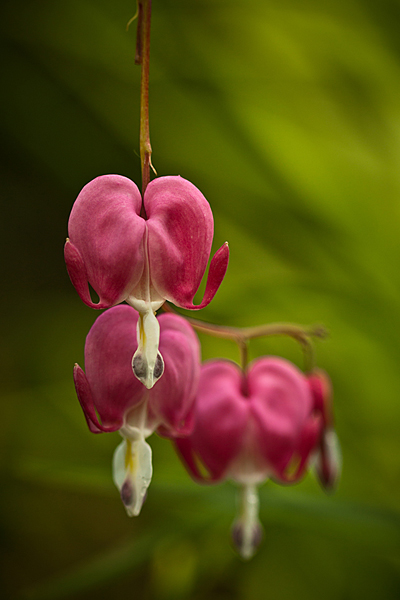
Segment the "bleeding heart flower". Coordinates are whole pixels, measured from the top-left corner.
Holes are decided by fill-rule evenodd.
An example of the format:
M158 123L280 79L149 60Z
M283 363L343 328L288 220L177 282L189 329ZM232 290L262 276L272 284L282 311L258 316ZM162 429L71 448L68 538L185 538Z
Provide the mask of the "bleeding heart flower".
M202 366L195 408L195 426L190 437L174 441L184 463L195 480L212 483L231 478L240 484L242 489L240 513L233 527L233 540L240 554L246 559L252 556L261 540L262 530L258 518L258 499L256 487L268 478L284 483L297 482L303 474L313 454L319 446L325 422L322 410L307 377L290 362L278 357L263 357L254 361L245 374L232 362L225 360L212 360Z
M129 516L139 514L152 474L151 449L145 440L156 429L160 434L171 437L189 434L193 426L193 406L200 372L200 349L198 339L190 325L183 318L173 314L163 314L159 317L160 327L160 348L164 355L165 369L163 378L149 391L134 375L130 366L131 357L137 346L135 333L140 315L128 305L121 305L104 312L95 322L87 337L85 347L85 372L76 364L74 370L75 387L90 430L94 433L119 431L124 439L115 452L113 466L113 476Z
M201 192L190 182L178 176L159 177L150 182L146 189L143 200L145 217L141 217L142 199L139 190L134 182L120 175L106 175L94 179L83 188L73 206L69 220L69 237L65 245L65 260L71 280L82 300L93 308L107 308L126 301L139 312L137 332L138 347L132 362L134 374L150 389L163 373L163 359L159 352L159 326L154 312L167 300L182 308L199 309L209 304L221 283L226 271L229 257L228 245L224 243L211 260L203 302L195 306L192 301L207 267L213 236L213 216L209 204ZM88 282L98 294L100 302L94 303L91 299Z

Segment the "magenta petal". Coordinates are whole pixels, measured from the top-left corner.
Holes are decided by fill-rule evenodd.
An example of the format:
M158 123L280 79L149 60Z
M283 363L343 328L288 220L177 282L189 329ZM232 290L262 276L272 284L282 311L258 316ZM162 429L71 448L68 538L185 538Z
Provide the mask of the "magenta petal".
M189 308L200 308L209 303L217 290L224 276L227 267L229 250L225 245L219 250L213 259L204 300L198 307L193 306L193 299L207 267L213 236L213 216L209 204L201 192L190 182L178 176L156 178L147 187L144 198L145 211L148 217L147 223L149 234L149 259L152 283L160 295L178 306Z
M83 260L77 248L67 239L64 248L64 256L68 273L73 284L83 302L92 308L102 309L111 306L111 303L105 302L93 303L90 295L86 270Z
M211 261L204 296L202 302L198 305L194 305L192 301L186 303L184 298L174 300L175 304L183 308L194 310L198 310L203 308L209 304L214 297L220 286L227 270L229 259L229 246L226 241L215 254Z
M322 427L322 419L320 415L316 416L311 415L301 433L299 441L287 465L281 465L280 469L276 467L276 474L278 479L284 483L295 483L300 480L308 466L309 460L315 450L318 446L321 437ZM292 471L289 469L295 467Z
M89 383L94 404L103 424L105 425L118 423L121 428L127 410L138 405L143 399L146 389L133 374L131 363L133 355L137 347L136 336L136 326L139 314L132 308L126 305L121 305L110 309L100 315L95 322L87 336L85 348L85 363L86 377Z
M289 463L300 439L303 429L312 410L312 398L305 376L295 366L281 358L267 357L256 360L249 370L248 377L249 392L251 399L251 411L254 417L256 433L260 449L265 459L277 473L282 473Z
M160 425L157 429L157 432L160 436L168 438L173 438L188 437L193 431L195 422L194 415L194 407L192 406L185 418L180 420L180 422L173 428L164 425Z
M163 423L163 431L168 431L170 435L188 435L191 425L188 418L193 405L200 375L200 347L198 339L193 329L185 319L177 315L171 314L163 314L158 318L160 325L160 351L164 359L164 374L149 392L149 410Z
M296 473L292 475L292 480L296 481L301 478L308 464L309 459L317 447L321 438L322 432L322 419L320 415L315 416L311 414L302 432L296 452L300 460Z
M322 415L325 428L333 428L332 399L332 386L329 377L323 370L315 369L308 377L308 381L314 401L314 409Z
M104 426L99 422L96 412L89 384L85 374L79 365L77 363L74 368L74 381L77 395L85 416L89 428L92 433L112 432L118 430L120 426L120 424Z
M124 177L117 175L106 175L97 178L87 184L78 195L71 211L68 228L71 246L67 245L66 250L67 267L72 281L83 301L90 306L98 308L108 307L123 301L140 280L144 267L144 238L146 223L140 216L141 204L141 195L135 183ZM95 304L91 301L85 278L101 298L99 304Z
M174 442L175 448L179 456L192 478L199 483L211 483L218 480L218 478L207 473L207 474L201 472L200 467L201 462L199 456L197 455L191 438L175 438ZM202 464L202 470L205 471L205 466Z
M217 480L223 477L234 459L237 457L243 445L243 440L248 418L248 405L241 393L242 376L238 367L235 363L225 360L215 360L205 363L202 367L198 393L195 408L195 428L190 439L197 454L211 474L213 480Z

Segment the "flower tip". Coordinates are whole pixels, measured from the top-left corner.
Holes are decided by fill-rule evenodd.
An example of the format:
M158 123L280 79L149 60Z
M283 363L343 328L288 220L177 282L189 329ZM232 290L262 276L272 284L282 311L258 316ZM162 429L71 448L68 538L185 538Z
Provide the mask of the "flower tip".
M152 476L152 455L150 446L145 442L144 437L136 440L125 439L117 448L114 454L113 463L113 477L115 485L119 489L122 502L126 510L128 516L132 517L139 515L147 495L147 490L150 484Z
M147 389L151 389L160 378L164 371L164 362L160 353L158 352L153 366L153 364L147 360L145 355L141 353L138 348L132 359L132 366L133 372L136 377Z
M240 519L233 524L231 532L233 545L241 557L245 560L250 560L258 550L263 538L263 529L261 525L258 521L252 525L251 531Z

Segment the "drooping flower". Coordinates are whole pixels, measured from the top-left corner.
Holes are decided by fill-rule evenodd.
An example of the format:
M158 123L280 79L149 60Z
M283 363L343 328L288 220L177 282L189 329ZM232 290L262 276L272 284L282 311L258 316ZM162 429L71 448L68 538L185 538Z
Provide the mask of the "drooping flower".
M125 301L139 312L137 332L138 347L132 362L134 373L149 389L163 373L163 360L159 350L159 326L154 312L167 300L182 308L199 310L212 300L226 272L229 256L228 246L224 243L211 260L206 288L202 302L196 306L192 301L207 267L213 236L213 216L209 204L201 192L190 182L178 176L159 177L150 182L143 197L144 218L142 215L142 197L135 183L125 177L117 175L105 175L92 180L82 189L73 206L69 220L69 237L65 245L65 260L71 280L82 300L93 308L108 308ZM100 297L96 304L90 297L89 283Z
M220 359L207 362L202 366L195 406L195 426L189 438L174 440L177 450L189 472L197 482L214 483L231 478L241 485L241 500L240 513L232 528L233 542L242 556L247 559L252 556L261 540L262 530L258 518L258 506L257 485L269 478L284 484L297 482L303 475L315 452L319 451L325 430L325 419L320 400L315 392L319 385L313 381L312 387L308 378L290 362L278 357L263 357L253 361L245 375L234 362Z
M119 431L124 439L114 453L113 470L114 482L120 491L122 500L130 516L139 514L152 475L151 448L145 440L154 430L167 437L186 435L192 430L194 401L200 372L200 352L198 339L190 325L182 317L172 314L160 314L160 348L163 353L165 364L165 374L150 391L135 377L130 366L131 357L137 346L135 332L140 315L129 305L121 305L104 312L95 322L87 337L85 347L85 372L76 364L74 370L74 380L77 394L90 430L95 433Z

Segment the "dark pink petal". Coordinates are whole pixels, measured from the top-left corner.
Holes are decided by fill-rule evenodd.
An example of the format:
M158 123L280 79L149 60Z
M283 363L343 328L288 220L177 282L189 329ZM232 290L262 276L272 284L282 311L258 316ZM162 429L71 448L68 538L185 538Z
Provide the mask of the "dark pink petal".
M248 371L248 381L249 395L251 402L251 413L254 419L259 447L264 458L273 468L278 473L282 473L288 465L299 442L303 430L312 411L312 397L305 376L295 366L281 358L267 357L256 360Z
M308 381L313 397L315 410L322 415L325 427L333 427L332 400L332 386L328 376L322 369L315 369L308 377Z
M97 303L93 303L90 294L88 283L88 279L85 266L82 258L77 248L67 238L64 248L64 256L68 273L72 283L76 289L81 299L90 307L99 309L108 308L111 304L106 301L101 301Z
M100 423L97 416L89 384L85 374L79 365L76 364L74 368L74 381L77 395L85 416L89 428L92 433L98 433L115 431L119 429L121 425L120 421L113 425L104 426Z
M144 205L148 219L147 223L149 234L149 259L152 283L160 296L184 308L197 309L206 306L214 296L226 272L229 255L228 245L223 245L212 260L204 299L200 305L194 307L193 299L207 267L213 236L213 216L209 204L201 192L190 182L178 176L169 176L155 179L147 187L144 198Z
M175 438L174 441L175 449L192 478L199 483L213 483L219 480L220 478L211 475L207 470L204 464L201 463L201 460L193 446L192 438L187 437L182 438Z
M321 437L322 427L322 419L320 415L317 416L311 415L303 428L298 444L294 450L289 463L283 467L280 471L276 470L275 474L282 483L296 483L303 477L304 473L308 466L309 460L317 448Z
M185 319L177 315L171 314L163 314L158 318L160 326L160 351L164 359L164 374L149 392L149 410L162 421L163 427L170 431L170 435L183 435L188 429L189 422L185 422L193 405L200 375L200 347L198 339L193 329Z
M105 175L97 178L86 185L79 194L74 204L70 215L68 228L70 243L66 247L66 263L71 279L83 301L91 307L101 308L108 307L123 301L140 280L144 267L145 256L144 241L146 222L140 217L141 203L141 195L135 183L124 177L117 175ZM97 305L92 302L87 286L88 281L101 299Z
M108 310L100 315L92 327L86 339L85 352L85 364L86 376L89 383L94 404L104 425L117 423L121 426L127 410L136 406L142 401L146 389L138 380L133 373L131 363L133 355L137 347L136 336L136 329L138 314L134 309L126 305L121 305Z
M173 429L165 425L161 425L157 428L157 432L160 436L165 437L169 439L179 437L188 437L193 431L195 422L194 415L194 404L190 409L188 413Z
M248 419L248 407L241 394L241 373L237 365L229 361L223 360L214 360L206 363L202 366L199 387L195 407L195 427L190 438L192 455L198 456L209 472L212 480L217 480L223 477L234 459L238 456L243 444L243 439ZM182 444L177 440L177 445L183 458L187 460L190 456L187 443ZM193 465L188 463L189 468L193 475Z

